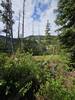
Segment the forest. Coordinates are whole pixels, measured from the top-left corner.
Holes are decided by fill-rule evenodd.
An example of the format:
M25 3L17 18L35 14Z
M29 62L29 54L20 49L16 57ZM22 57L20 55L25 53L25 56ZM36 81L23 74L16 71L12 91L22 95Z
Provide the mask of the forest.
M53 36L50 25L51 27L50 16L46 21L46 23L44 31L45 35L40 34L40 30L43 34L43 31L39 28L38 30L38 34L39 35L35 34L34 28L36 30L34 23L32 23L32 35L25 36L25 31L27 27L30 31L29 26L30 25L26 26L25 24L26 22L25 18L26 12L26 1L30 1L28 0L23 0L23 3L21 3L22 7L22 12L20 9L18 12L18 22L16 28L17 32L15 31L14 33L13 27L16 22L15 20L14 22L13 16L17 9L13 10L13 0L0 0L0 100L75 100L75 0L57 0L57 8L52 11L54 12L56 16L55 23L57 25L57 29L54 31L58 34ZM42 8L43 6L40 1L45 2L41 0L37 0L39 3L39 8L42 11L47 8L46 4L44 3L45 8ZM44 0L46 1L50 1L49 3L53 2L51 1L53 0ZM35 8L35 14L37 11L36 6ZM34 22L36 20L35 16L34 18ZM15 32L16 36L14 38L14 34ZM40 16L36 14L38 16L37 18ZM50 14L49 9L48 11ZM42 21L39 22L42 23ZM3 26L1 24L2 22Z

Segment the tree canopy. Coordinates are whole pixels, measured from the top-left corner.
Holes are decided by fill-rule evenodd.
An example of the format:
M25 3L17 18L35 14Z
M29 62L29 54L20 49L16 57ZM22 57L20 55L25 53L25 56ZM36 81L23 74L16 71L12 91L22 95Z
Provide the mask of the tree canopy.
M71 58L72 62L75 62L75 1L73 0L59 0L57 12L57 18L56 22L60 27L61 25L61 29L59 29L60 33L60 36L59 34L61 42L66 46L71 53Z

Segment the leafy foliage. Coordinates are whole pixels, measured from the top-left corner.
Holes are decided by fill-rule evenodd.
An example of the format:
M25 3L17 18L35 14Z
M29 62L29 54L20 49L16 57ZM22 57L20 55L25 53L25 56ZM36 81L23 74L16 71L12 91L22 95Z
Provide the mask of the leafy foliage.
M6 100L5 98L9 99L8 98L12 99L13 97L13 99L17 97L18 98L31 98L27 100L30 100L32 97L32 100L33 100L34 96L35 97L34 95L37 91L39 87L39 80L38 82L39 76L39 68L37 64L31 60L31 55L27 54L17 54L12 56L9 58L8 56L5 60L3 57L1 61L1 58L0 60L2 63L0 67L0 99L2 100Z
M59 30L61 34L59 36L61 41L68 49L71 54L71 59L74 64L75 60L75 48L74 50L75 46L75 38L74 40L75 34L75 1L73 0L59 0L58 7L58 11L57 9L58 15L57 13L57 18L56 22L57 24L62 26L63 27Z
M3 100L9 100L7 99L16 100L14 99L21 100L26 100L24 99L31 100L36 100L35 97L37 98L38 97L43 96L44 99L50 100L58 100L62 99L63 100L64 98L68 100L74 100L75 96L74 94L75 92L75 87L74 78L67 76L68 70L69 68L67 64L67 59L64 57L61 58L61 56L55 56L47 57L44 56L44 58L48 58L48 59L45 65L45 61L47 60L39 61L35 61L37 60L28 53L19 53L19 51L16 51L18 52L14 55L8 56L5 54L0 55L0 88L0 99ZM51 63L55 63L53 64L51 66ZM72 85L69 85L70 84Z
M35 38L32 39L24 40L24 51L27 52L32 53L34 55L42 55L46 52L46 48L40 41L36 40L35 39Z
M59 99L64 100L62 99L67 100L74 100L75 98L75 94L74 96L75 90L74 91L75 87L75 84L71 82L75 81L73 80L75 79L69 76L67 76L69 77L65 76L65 72L66 73L68 69L67 70L67 66L63 65L65 66L60 65L56 67L58 68L55 70L55 75L51 75L51 72L49 70L45 70L44 74L45 72L44 77L45 75L44 82L45 83L42 83L39 91L38 94L43 96L45 99L50 100L50 99L53 100L61 100Z

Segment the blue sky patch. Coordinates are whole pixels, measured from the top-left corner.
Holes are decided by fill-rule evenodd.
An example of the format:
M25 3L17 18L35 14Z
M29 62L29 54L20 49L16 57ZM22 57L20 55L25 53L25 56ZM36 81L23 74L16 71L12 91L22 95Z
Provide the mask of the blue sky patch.
M51 3L51 0L48 0L48 2L44 2L44 0L39 0L41 1L36 1L34 8L34 9L33 13L31 17L32 17L32 19L37 21L40 20L41 14L47 10L48 10L49 7ZM34 0L34 1L35 1L36 0Z

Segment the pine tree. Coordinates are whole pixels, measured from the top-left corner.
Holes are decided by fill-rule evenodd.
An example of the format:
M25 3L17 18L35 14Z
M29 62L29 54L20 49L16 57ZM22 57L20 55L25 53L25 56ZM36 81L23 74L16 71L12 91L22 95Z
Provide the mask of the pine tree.
M51 39L50 28L50 24L48 19L47 22L45 33L45 42L47 46L51 43Z
M13 25L13 22L14 24L12 17L13 19L12 12L13 14L12 8L12 4L11 0L2 0L1 6L3 7L2 16L2 20L5 26L4 25L4 29L3 32L6 33L6 44L5 48L7 52L13 52L13 27L12 29Z
M65 47L69 49L66 49L70 52L71 56L71 60L74 64L75 62L75 0L59 0L57 12L57 20L56 21L57 25L61 25L61 29L59 30L60 34L59 36L60 38L61 43L64 44Z

